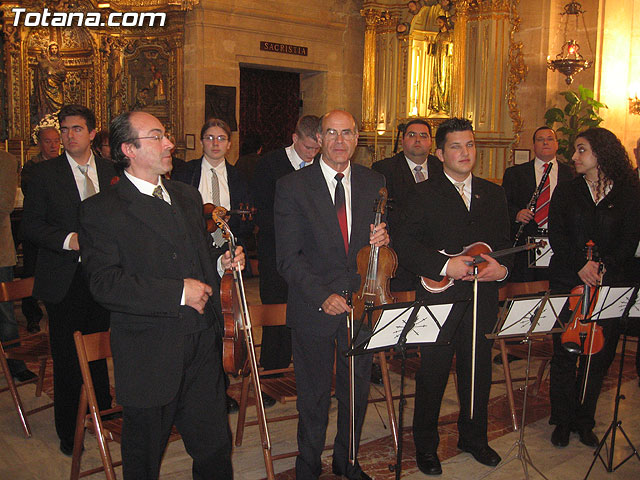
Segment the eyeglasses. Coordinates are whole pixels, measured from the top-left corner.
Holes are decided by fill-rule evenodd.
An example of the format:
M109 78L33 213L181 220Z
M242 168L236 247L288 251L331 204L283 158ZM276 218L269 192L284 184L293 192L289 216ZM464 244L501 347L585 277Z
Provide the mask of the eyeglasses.
M326 130L325 135L330 139L337 139L338 136L342 136L345 140L351 140L355 137L355 133L353 130L349 129L345 129L341 131L340 132L334 129L330 128Z
M224 135L216 135L218 136L212 135L206 135L202 137L203 142L204 141L208 141L212 143L215 138L218 142L226 142L228 139L228 137Z
M419 133L415 132L412 131L405 134L405 136L411 139L414 139L419 136L421 139L425 139L425 140L430 138L430 135L426 132Z
M163 134L161 135L158 134L156 135L141 137L137 137L130 140L132 140L151 139L157 141L162 141L163 139L167 139L168 141L169 137L165 134Z

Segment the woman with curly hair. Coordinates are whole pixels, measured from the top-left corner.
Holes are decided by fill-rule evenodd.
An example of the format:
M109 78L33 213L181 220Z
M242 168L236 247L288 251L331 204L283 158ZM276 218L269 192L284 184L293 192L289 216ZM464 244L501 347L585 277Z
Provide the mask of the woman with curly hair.
M572 158L578 175L575 179L558 185L552 198L549 215L549 240L554 253L550 263L549 272L551 290L555 293L568 293L573 287L584 284L594 287L598 282L607 285L627 285L632 282L625 270L634 255L640 236L640 224L636 217L640 209L640 185L627 153L616 135L603 128L591 128L579 134L575 141L575 152ZM594 448L600 443L593 432L596 405L604 376L614 357L619 334L618 320L602 321L606 344L600 352L592 355L584 400L580 401L587 357L568 352L562 345L559 333L554 335L554 352L551 363L550 384L551 416L549 422L556 425L551 438L553 445L561 447L568 445L571 432L578 432L581 443ZM595 244L594 260L585 260L585 245L591 239Z

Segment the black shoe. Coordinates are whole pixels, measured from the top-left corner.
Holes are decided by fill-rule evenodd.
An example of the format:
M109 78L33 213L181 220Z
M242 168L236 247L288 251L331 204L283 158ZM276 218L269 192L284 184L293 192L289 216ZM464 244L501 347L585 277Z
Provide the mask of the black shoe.
M27 369L26 369L19 372L12 374L13 376L14 382L19 383L28 381L37 378L36 374Z
M345 473L339 468L338 468L336 464L332 462L332 474L343 477L349 480L372 480L372 478L367 474L357 465L358 470L355 474L349 475Z
M570 427L567 425L557 425L554 430L551 437L551 442L554 446L561 447L565 447L569 444L570 432Z
M580 442L587 446L595 448L599 445L599 440L597 436L593 433L592 429L577 428L571 430L579 434Z
M39 321L29 321L27 324L27 331L30 333L36 333L40 332L41 328L40 327Z
M379 364L375 363L373 363L371 372L371 376L370 381L372 384L379 385L383 385L383 381L381 368Z
M71 457L73 453L73 448L74 446L73 441L69 442L64 440L60 440L60 445L59 447L61 452L65 455L69 457Z
M266 408L274 406L276 404L276 400L272 397L268 395L263 392L262 395L263 404Z
M501 462L501 458L496 451L492 449L489 445L484 445L480 447L468 447L458 442L458 448L463 451L471 453L475 460L484 465L492 467L496 466Z
M235 399L228 395L226 395L226 401L228 413L234 413L238 412L239 408L238 402Z
M440 461L436 453L416 453L416 459L417 465L420 471L427 475L438 475L442 474L442 469Z
M497 365L502 365L503 363L501 354L497 354L493 359L493 363ZM507 359L509 363L514 362L512 361L520 360L521 358L511 354L507 354Z

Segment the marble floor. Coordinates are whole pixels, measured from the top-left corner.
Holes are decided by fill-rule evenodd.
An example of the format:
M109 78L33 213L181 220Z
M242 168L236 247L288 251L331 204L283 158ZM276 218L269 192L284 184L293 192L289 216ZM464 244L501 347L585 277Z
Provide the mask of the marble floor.
M469 455L456 450L457 432L455 421L458 405L452 378L450 378L441 414L441 444L438 452L443 463L443 479L526 479L523 467L512 448L520 435L511 428L504 384L493 384L489 411L489 444L506 460L494 470L479 464ZM53 410L49 409L28 417L34 434L30 439L25 438L9 396L6 392L0 398L0 480L68 479L71 460L60 453L53 423ZM552 447L549 440L553 427L549 425L548 384L544 383L537 397L529 397L524 442L533 464L549 479L584 479L593 458L593 450L580 444L576 435L572 435L570 446L563 448ZM359 460L368 474L377 479L394 479L397 475L388 468L395 460L385 405L381 403L370 403L364 427ZM622 393L626 398L621 403L619 416L624 430L633 444L640 447L640 391L632 357L627 357L623 376ZM266 477L258 430L255 426L246 429L242 445L234 447L233 458L235 478L243 480L261 479ZM616 359L605 382L598 406L595 432L600 438L612 422L618 364ZM180 441L168 446L162 467L161 479L191 479L191 462ZM428 478L416 468L410 425L413 412L413 399L409 399L405 411L403 437L404 452L402 466L402 479ZM273 455L296 450L296 420L268 424ZM640 459L634 456L612 473L607 473L602 462L597 460L588 478L593 480L606 479L637 480L640 476ZM294 479L294 458L274 461L277 480ZM99 464L97 445L93 437L87 436L82 466ZM624 438L619 432L616 438L614 466L633 452ZM47 402L47 398L34 398L35 385L21 387L22 397L28 407ZM295 413L295 403L276 404L267 410L267 417ZM334 435L337 410L335 399L331 407L327 439L330 444ZM331 474L331 451L325 451L323 479L337 478ZM523 376L525 361L511 363L513 376ZM249 299L255 301L255 279L248 279L247 285ZM240 380L234 379L229 393L239 398ZM399 375L392 371L391 378L396 395L399 390ZM503 378L502 366L494 365L493 379ZM230 426L235 437L237 413L229 416ZM381 387L371 386L371 397L381 397ZM529 478L543 478L529 465ZM414 382L409 378L406 383L407 392L414 392ZM112 445L112 455L119 459L119 445ZM516 394L516 404L521 407L523 396L520 390ZM251 406L248 411L248 420L255 419L255 411ZM630 341L628 350L634 353L638 343ZM104 478L104 474L96 474L87 478ZM47 391L51 393L50 379Z

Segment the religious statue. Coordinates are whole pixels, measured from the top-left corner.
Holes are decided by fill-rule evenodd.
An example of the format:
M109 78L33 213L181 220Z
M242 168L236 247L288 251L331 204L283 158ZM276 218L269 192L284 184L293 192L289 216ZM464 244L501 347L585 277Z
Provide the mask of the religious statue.
M108 101L109 113L110 119L123 112L123 100L124 92L122 86L122 63L121 54L122 42L112 37L106 37L103 39L104 49L106 55L108 70L108 77L109 81L107 90L108 94Z
M164 81L162 74L157 68L155 64L151 64L151 69L152 79L149 85L150 88L154 90L154 103L157 104L166 102L166 97Z
M446 16L439 16L436 21L439 28L430 52L433 56L433 65L431 83L428 106L432 113L444 113L448 114L450 111L450 97L452 70L452 59L453 49L452 36Z
M53 42L49 44L48 49L43 48L41 54L38 58L38 63L35 72L34 80L35 94L35 109L38 120L51 113L57 112L62 106L64 102L64 94L63 83L66 77L66 68L59 54L59 48L57 43Z

